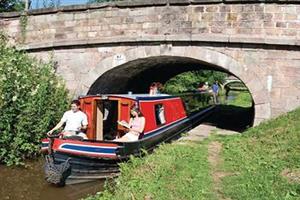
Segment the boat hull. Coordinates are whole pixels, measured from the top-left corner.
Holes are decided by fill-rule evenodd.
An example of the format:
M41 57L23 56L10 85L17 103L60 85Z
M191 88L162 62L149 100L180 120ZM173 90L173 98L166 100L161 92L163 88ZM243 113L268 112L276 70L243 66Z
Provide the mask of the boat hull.
M182 133L192 128L198 124L213 111L214 107L210 107L189 117L184 118L166 126L161 127L154 131L146 133L144 137L138 141L134 142L128 142L124 143L118 142L88 141L74 141L62 139L54 139L52 146L52 151L50 155L53 158L51 163L47 164L57 167L68 164L70 165L70 173L66 178L62 177L60 182L54 184L58 185L71 184L84 182L111 177L117 176L119 172L119 163L128 160L131 154L132 155L138 156L142 154L143 150L151 151L153 149L159 144L163 142L167 142L177 137ZM43 142L44 150L49 150L45 147L47 143ZM61 171L56 173L65 173Z
M70 173L68 177L64 180L55 185L73 184L86 182L113 177L118 176L119 170L118 163L122 161L118 159L106 159L92 158L85 156L81 156L71 155L67 153L57 152L52 154L53 158L53 164L57 166L62 165L67 162L70 166Z

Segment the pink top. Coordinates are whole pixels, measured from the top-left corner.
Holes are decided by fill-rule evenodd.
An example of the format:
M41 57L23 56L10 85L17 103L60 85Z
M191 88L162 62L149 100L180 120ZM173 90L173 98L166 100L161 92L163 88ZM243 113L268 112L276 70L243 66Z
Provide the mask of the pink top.
M134 117L136 118L132 118L131 123L131 128L135 130L133 131L140 132L136 130L139 130L144 129L144 118L142 117Z

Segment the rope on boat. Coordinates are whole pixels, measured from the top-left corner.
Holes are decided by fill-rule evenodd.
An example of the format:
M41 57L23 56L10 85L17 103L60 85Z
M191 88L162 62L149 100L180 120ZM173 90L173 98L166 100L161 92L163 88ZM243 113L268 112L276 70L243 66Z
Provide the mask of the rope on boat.
M47 182L60 186L64 186L65 185L65 181L67 178L71 173L71 167L69 163L70 158L69 158L64 162L60 164L55 164L51 155L48 155L44 158L46 159L45 168L45 178Z

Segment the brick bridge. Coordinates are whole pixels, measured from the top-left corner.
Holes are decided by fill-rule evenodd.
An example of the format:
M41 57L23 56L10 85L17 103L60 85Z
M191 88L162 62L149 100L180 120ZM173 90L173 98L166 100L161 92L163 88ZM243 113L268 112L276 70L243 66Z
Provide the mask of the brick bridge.
M110 93L126 92L130 90L134 92L146 92L151 81L159 81L164 82L175 75L186 71L200 69L214 69L227 72L237 77L245 83L252 95L255 106L255 124L300 106L300 1L268 0L161 0L147 0L143 1L129 1L64 7L51 9L33 10L26 14L14 13L0 13L0 28L8 35L10 42L27 51L34 56L46 60L51 58L57 62L57 73L63 76L71 92L75 95L81 94Z

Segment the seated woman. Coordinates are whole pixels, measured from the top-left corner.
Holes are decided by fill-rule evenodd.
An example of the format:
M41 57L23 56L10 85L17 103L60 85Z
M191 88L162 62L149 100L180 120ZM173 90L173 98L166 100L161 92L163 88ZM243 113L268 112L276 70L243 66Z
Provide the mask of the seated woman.
M144 130L145 126L145 119L143 115L138 108L132 108L131 111L131 116L129 123L129 130L125 135L120 138L115 139L114 141L129 142L133 141L137 141L139 138L140 134L142 134Z

